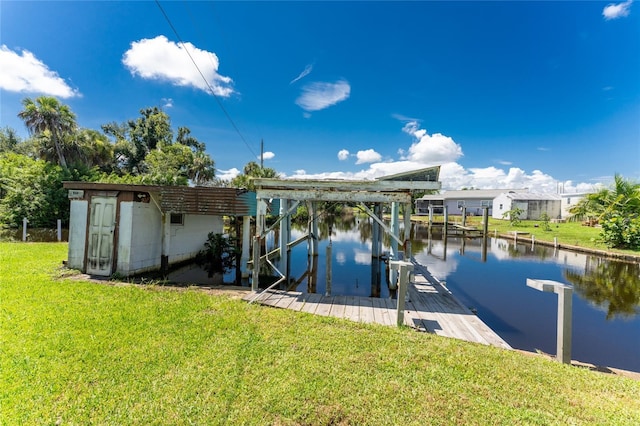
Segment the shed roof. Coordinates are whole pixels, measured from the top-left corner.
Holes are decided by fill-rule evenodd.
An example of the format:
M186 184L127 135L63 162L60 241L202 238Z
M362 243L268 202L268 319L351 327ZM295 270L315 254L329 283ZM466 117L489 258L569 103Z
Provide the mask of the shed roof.
M164 212L204 215L215 215L242 216L251 214L251 197L255 198L255 193L250 193L245 190L241 190L234 188L208 187L168 186L82 182L63 182L64 189L75 190L112 191L122 191L150 193L157 197L160 210Z
M548 193L539 193L531 192L523 193L514 192L510 193L506 193L505 196L515 201L543 200L550 201L558 201L562 199L558 194Z
M477 190L448 190L441 194L427 194L420 198L423 200L443 200L458 199L458 200L465 199L490 200L501 194L508 192L518 192L527 193L528 189L481 189Z

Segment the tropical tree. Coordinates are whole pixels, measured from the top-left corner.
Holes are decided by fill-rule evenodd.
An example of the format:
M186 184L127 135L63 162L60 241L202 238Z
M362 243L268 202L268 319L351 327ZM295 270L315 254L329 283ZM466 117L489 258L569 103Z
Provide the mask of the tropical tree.
M252 179L259 178L278 178L278 173L275 169L262 167L254 161L251 161L244 166L242 175L240 174L231 180L231 186L238 188L245 188L251 191L255 191L255 186Z
M613 185L609 188L605 188L595 193L589 194L569 210L573 218L597 218L602 227L601 237L606 244L612 247L640 249L640 183L625 179L621 175L615 174Z
M67 105L61 104L55 97L41 96L34 100L30 98L25 98L22 102L24 109L18 113L18 117L24 121L27 128L32 135L39 135L49 131L52 144L56 154L58 164L64 168L67 168L67 163L62 146L63 138L67 135L73 133L77 127L75 114L70 109Z
M114 138L113 148L115 169L119 170L121 176L127 181L168 185L186 185L190 181L196 185L203 185L212 181L215 176L214 162L205 151L206 145L191 135L191 131L186 127L179 127L174 141L169 115L157 107L140 109L141 117L122 124L110 123L102 126L103 133Z
M15 152L17 148L21 141L15 130L7 126L0 130L0 153L5 152Z

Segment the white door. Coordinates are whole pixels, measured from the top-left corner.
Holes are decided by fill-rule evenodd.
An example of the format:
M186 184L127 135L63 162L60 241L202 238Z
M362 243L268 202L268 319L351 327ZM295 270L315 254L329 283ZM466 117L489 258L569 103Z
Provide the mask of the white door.
M87 266L86 271L89 274L108 276L112 275L114 233L116 217L116 207L117 199L114 197L92 197L90 209L89 239L88 246Z

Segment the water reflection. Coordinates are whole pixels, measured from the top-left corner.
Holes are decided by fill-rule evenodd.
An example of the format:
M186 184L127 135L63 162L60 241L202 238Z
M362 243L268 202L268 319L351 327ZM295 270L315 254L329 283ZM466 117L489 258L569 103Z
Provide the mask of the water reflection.
M479 317L515 348L533 351L538 350L554 354L557 299L526 287L526 278L548 279L573 284L575 288L573 299L574 324L573 337L574 359L597 364L640 371L640 266L530 243L524 244L501 238L489 238L485 247L481 238L450 237L443 241L441 234L429 233L427 226L413 223L411 232L413 253L417 261L426 266L433 275L447 283L447 287L463 304L476 310ZM384 263L371 257L371 242L372 222L368 218L354 217L343 223L338 217L332 217L331 228L333 275L331 291L333 295L345 295L391 297ZM321 220L319 226L321 237L315 286L308 286L304 283L297 287L298 291L325 292L325 251L330 227ZM306 245L300 245L292 254L292 268L304 269L307 262ZM383 251L389 251L390 240L383 238ZM303 231L292 231L293 234L301 235Z
M580 295L598 306L606 308L607 312L606 319L610 320L618 316L628 318L636 316L640 313L640 268L639 264L605 261L593 257L591 262L587 263L585 271L581 273L574 270L564 270L564 276L573 286Z

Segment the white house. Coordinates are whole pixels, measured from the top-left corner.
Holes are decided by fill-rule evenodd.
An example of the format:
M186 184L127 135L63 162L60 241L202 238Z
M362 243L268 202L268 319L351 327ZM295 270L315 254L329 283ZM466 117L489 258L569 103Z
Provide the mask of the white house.
M590 193L586 192L583 192L581 193L566 193L560 194L561 200L561 216L563 219L567 218L571 216L570 209L574 206L582 199Z
M245 216L250 213L246 195L233 188L214 188L175 186L159 186L74 182L64 182L64 188L69 190L70 210L68 266L92 275L109 276L115 273L125 276L152 270L166 270L170 265L193 258L202 248L209 232L223 233L223 215Z
M546 212L550 219L557 219L561 217L561 199L559 195L555 194L524 192L506 192L497 196L493 201L492 217L498 219L504 219L503 214L515 208L519 208L523 211L520 215L520 219L537 220Z
M442 194L431 195L429 194L415 200L415 213L419 215L424 215L428 214L429 205L434 206L436 214L442 214L442 210L443 206L447 206L449 215L462 215L462 207L466 207L466 211L468 215L482 215L482 210L484 206L489 208L488 214L492 215L493 202L494 198L503 193L511 191L527 192L527 189L494 189L484 189L482 190L451 190L447 191Z

